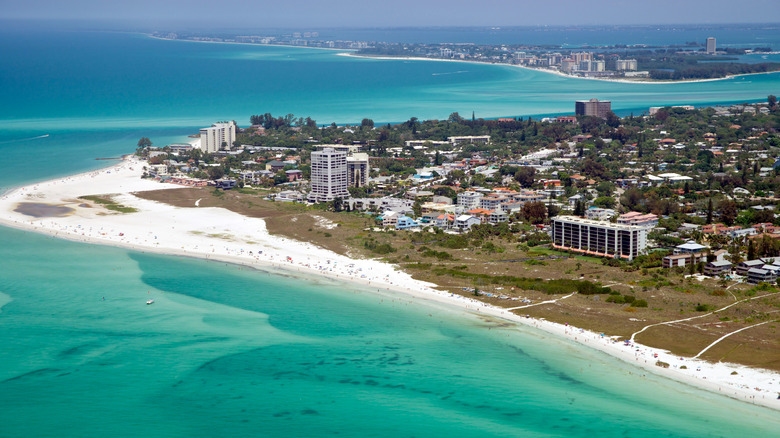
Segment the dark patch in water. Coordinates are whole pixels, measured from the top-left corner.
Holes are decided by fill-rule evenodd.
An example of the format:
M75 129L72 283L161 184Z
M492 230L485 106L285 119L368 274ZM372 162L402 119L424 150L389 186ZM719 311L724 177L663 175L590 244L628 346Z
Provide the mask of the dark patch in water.
M50 368L43 368L36 370L32 371L13 377L3 380L2 383L4 383L22 379L29 377L36 377L49 375L60 371L62 370Z
M319 412L315 410L311 409L305 409L301 411L302 416L303 415L319 415Z

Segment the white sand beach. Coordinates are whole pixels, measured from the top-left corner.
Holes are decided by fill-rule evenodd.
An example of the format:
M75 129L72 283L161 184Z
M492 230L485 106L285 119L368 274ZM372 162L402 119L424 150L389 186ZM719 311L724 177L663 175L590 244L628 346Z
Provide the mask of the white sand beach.
M425 300L459 308L472 313L500 318L539 329L601 351L651 372L743 401L780 410L780 373L725 363L711 363L697 359L679 357L662 350L622 341L567 325L517 315L505 309L488 305L475 300L434 289L435 285L418 281L389 264L375 260L355 260L309 244L269 234L262 219L250 218L219 208L199 207L198 202L187 209L138 198L132 192L180 188L180 186L140 179L145 162L128 157L120 163L108 168L22 187L5 194L0 199L0 224L80 242L109 245L159 253L203 258L261 268L272 267L294 273L321 275L336 279L355 282L395 293L407 294L412 300ZM86 207L78 196L115 193L114 199L123 205L136 208L138 212L109 214L102 208ZM73 209L64 216L37 218L15 211L21 202L54 205ZM656 361L668 362L669 368L656 367Z

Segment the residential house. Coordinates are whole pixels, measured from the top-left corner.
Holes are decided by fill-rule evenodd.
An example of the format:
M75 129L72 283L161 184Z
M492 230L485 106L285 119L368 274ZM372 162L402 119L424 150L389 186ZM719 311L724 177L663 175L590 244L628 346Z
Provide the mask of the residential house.
M684 267L690 265L691 263L696 264L707 261L707 252L699 252L697 253L678 253L664 257L662 263L664 268L679 267Z
M735 269L735 274L742 276L747 276L749 269L764 267L765 262L761 260L750 260L748 261L744 261L738 264Z
M775 281L777 277L776 271L759 268L750 268L747 273L747 282L753 284L757 284L763 282L771 283Z
M692 241L687 242L687 243L676 246L674 250L674 254L676 255L680 254L701 253L708 249L708 247L697 243Z
M508 216L506 212L500 209L495 210L491 211L488 217L488 222L492 224L496 224L500 222L508 222Z
M483 222L478 218L468 215L462 215L457 217L456 216L453 227L454 228L462 232L468 231L473 225L481 224L479 223Z
M585 218L593 220L599 220L606 221L617 214L616 210L603 208L593 207L589 207L585 212Z
M396 221L395 228L400 230L407 229L420 226L420 223L419 223L410 217L404 215L400 215Z
M732 263L727 261L714 261L706 264L704 268L704 275L715 277L724 276L731 272Z
M644 214L637 212L629 212L618 217L617 223L621 224L641 226L650 228L655 227L658 223L659 217L653 214Z

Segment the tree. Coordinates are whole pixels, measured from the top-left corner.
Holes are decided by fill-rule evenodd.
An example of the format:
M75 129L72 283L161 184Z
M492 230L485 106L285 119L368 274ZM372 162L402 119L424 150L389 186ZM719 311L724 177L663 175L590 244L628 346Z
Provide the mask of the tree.
M767 100L769 108L774 109L776 105L777 101L777 99L775 95L769 95Z
M602 196L597 198L593 201L593 205L597 207L606 208L614 208L616 204L615 198L608 196Z
M211 166L213 167L209 167L207 172L211 180L216 180L222 178L224 175L224 171L222 167L220 166Z
M614 112L610 111L609 111L606 116L606 124L613 128L618 128L620 125L620 119Z
M415 199L415 201L412 207L414 216L418 218L422 216L422 203L420 199L418 198L419 199Z
M459 123L464 121L464 119L460 116L458 112L452 112L448 118L448 121L454 123Z
M666 121L669 116L669 112L668 108L661 108L654 115L655 119L662 123Z
M361 122L361 127L370 129L374 128L374 122L373 120L368 118L364 118Z
M137 145L139 148L151 147L153 145L152 144L151 140L147 137L141 137L138 142Z
M573 214L575 215L573 216L580 216L580 217L584 216L585 212L585 206L580 199L578 199L575 206Z
M546 206L541 202L530 202L523 204L521 211L523 218L528 221L535 224L543 222L546 216L547 210Z
M709 198L708 203L707 211L706 224L710 224L712 223L713 215L713 203L712 198Z
M535 168L528 166L521 166L517 171L514 176L516 180L521 186L526 187L531 187L534 182L534 176L536 172Z
M637 210L641 204L644 200L644 195L637 187L632 187L627 189L620 198L620 203L628 210Z
M725 224L729 226L733 225L735 220L737 216L737 206L735 202L731 200L724 200L719 204L720 212L720 216L722 220Z
M560 211L560 207L557 206L551 203L547 205L547 217L550 218L557 216Z
M754 260L755 258L755 248L754 243L752 239L749 239L748 243L747 254L747 259L750 260Z

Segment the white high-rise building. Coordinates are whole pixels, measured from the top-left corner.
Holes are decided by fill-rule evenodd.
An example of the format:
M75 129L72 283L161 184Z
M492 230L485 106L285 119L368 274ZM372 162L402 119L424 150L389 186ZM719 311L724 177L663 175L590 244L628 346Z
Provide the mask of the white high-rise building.
M326 148L321 151L315 151L311 153L311 176L310 180L311 188L308 198L309 202L328 202L338 197L345 199L349 197L348 186L347 157L347 153L343 151L338 151L332 148Z
M462 207L465 210L469 210L479 208L481 203L482 194L477 192L468 191L462 192L457 195L457 200L458 206Z
M716 39L713 37L708 37L706 41L706 50L707 54L715 55L716 51Z
M219 150L223 147L223 143L228 149L232 146L236 139L236 125L234 121L229 122L224 122L216 123L210 127L200 129L201 148L202 152L213 153Z
M555 216L551 222L552 248L571 251L599 257L608 257L632 260L646 252L648 227L619 224L603 221L597 221L570 216Z
M624 60L616 60L616 65L615 69L618 71L637 71L637 59L626 59Z
M348 179L348 187L362 187L367 185L369 174L369 157L367 153L353 153L347 157Z

